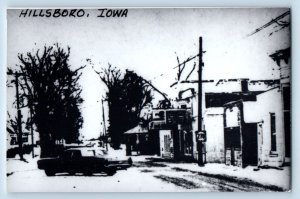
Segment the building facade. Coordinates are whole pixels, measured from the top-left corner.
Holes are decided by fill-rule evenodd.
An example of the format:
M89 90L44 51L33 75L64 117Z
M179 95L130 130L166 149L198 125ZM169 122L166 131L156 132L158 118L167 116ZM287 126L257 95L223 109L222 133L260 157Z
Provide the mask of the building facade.
M158 153L161 157L166 158L177 160L193 160L193 147L194 149L193 138L192 123L191 110L187 108L172 108L170 109L153 109L153 116L152 120L149 125L149 134L157 135L155 136L158 137Z

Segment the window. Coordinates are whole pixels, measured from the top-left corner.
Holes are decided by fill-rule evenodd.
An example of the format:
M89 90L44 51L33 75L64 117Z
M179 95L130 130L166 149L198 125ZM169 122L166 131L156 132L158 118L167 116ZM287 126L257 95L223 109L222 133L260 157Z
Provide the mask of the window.
M290 98L290 86L284 86L282 87L283 91L283 95L284 113L284 123L285 141L285 152L286 157L290 157L291 155L291 129L290 108L291 103Z
M271 131L271 151L275 151L277 150L276 145L276 122L275 113L270 113L270 123L271 127L270 125Z
M153 120L157 121L161 121L165 120L165 111L161 111L154 113L154 115Z
M97 154L95 154L95 150L91 149L87 150L81 150L81 153L83 157L93 157ZM77 156L80 157L80 151L79 150L75 152L79 153L75 155L77 155L76 158Z

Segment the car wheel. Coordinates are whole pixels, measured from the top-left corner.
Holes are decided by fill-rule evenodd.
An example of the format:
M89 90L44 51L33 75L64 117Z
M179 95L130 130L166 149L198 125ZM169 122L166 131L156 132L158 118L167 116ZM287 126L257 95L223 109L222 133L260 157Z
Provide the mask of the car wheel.
M72 171L67 172L70 174L68 175L72 175L72 176L76 174L74 173L76 172Z
M128 160L129 167L130 166L132 166L133 162L131 156Z
M94 174L92 173L84 173L85 176L92 176Z
M92 176L93 174L93 172L89 171L85 171L83 174L86 176Z
M113 176L116 172L116 170L114 169L108 169L106 172L108 176Z
M45 174L48 176L54 176L55 174L55 172L51 170L45 170Z

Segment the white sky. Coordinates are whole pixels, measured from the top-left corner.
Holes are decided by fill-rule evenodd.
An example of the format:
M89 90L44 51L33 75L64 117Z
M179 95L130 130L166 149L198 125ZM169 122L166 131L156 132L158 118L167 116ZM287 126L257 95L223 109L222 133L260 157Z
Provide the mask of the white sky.
M149 80L162 91L168 93L170 84L175 81L176 71L173 67L177 65L176 52L181 61L190 56L198 53L198 37L203 36L203 48L206 52L203 57L205 65L203 72L203 79L238 78L263 79L274 79L271 69L275 63L267 56L278 49L290 46L289 30L286 30L269 37L267 31L262 31L250 37L245 36L279 15L287 11L287 9L129 9L127 18L97 18L98 11L94 10L85 10L91 15L81 18L19 18L20 10L9 10L7 18L8 22L7 61L9 67L13 67L18 63L17 54L31 51L43 46L58 43L65 47L71 46L70 65L75 68L86 64L86 58L91 59L96 69L107 66L108 62L124 71L127 68L133 70L138 74ZM86 100L82 106L84 121L84 126L81 132L88 138L98 136L100 131L101 111L101 97L105 95L105 87L91 68L87 66L80 81L83 89L82 97ZM10 103L14 97L14 89L8 89L8 110L12 109Z

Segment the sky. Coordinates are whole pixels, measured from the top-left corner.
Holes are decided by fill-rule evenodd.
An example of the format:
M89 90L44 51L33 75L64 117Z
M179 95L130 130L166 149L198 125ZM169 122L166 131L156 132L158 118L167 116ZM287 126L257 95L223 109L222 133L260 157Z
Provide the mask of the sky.
M189 9L128 9L127 17L119 18L98 18L99 10L85 10L86 16L78 18L68 17L64 18L44 17L19 17L20 10L8 10L7 17L7 60L8 66L13 68L18 63L17 54L33 51L46 45L52 45L58 42L62 47L71 47L70 65L74 69L86 64L80 83L83 89L82 96L85 101L81 106L84 119L84 125L80 132L87 138L97 137L101 129L101 98L105 96L106 88L92 68L92 66L97 70L107 67L109 63L119 68L124 72L126 69L133 70L138 74L150 81L158 88L170 96L174 96L170 88L171 84L175 82L176 75L177 55L181 62L191 56L198 54L200 35L203 39L204 60L203 79L218 79L239 78L262 79L276 79L272 73L273 61L267 56L279 49L290 46L289 30L287 29L271 36L268 35L268 29L249 37L246 35L288 10L283 8L263 9L245 9L191 8ZM11 104L15 94L13 89L8 89L7 102L7 108L13 112ZM88 63L85 59L91 59L92 64ZM185 67L191 67L193 62Z

